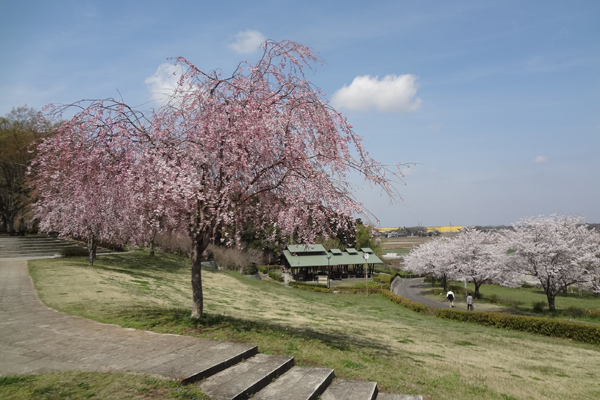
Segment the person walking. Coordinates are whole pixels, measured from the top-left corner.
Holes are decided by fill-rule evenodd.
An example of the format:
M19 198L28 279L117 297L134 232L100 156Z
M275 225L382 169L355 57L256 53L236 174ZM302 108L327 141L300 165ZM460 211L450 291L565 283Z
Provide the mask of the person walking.
M472 311L474 310L473 303L473 297L470 295L468 295L466 299L467 303L467 309L468 311Z
M448 291L446 297L450 303L450 308L453 308L454 306L454 299L455 297L453 292L452 291Z

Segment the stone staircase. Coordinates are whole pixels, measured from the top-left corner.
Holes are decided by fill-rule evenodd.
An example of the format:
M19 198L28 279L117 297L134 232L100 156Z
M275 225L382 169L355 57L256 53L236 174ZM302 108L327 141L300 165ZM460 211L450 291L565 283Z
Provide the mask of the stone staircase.
M311 400L320 398L322 400L422 400L422 396L416 395L378 393L376 382L365 382L334 380L335 375L333 369L294 366L294 357L257 354L256 355L210 376L196 375L190 379L182 379L187 383L194 383L204 393L216 400L241 400L251 398L255 400Z
M43 258L56 256L63 249L69 247L77 247L85 249L85 245L77 242L61 239L49 237L33 236L4 236L0 238L0 259L17 258ZM110 251L98 247L97 254L107 253Z

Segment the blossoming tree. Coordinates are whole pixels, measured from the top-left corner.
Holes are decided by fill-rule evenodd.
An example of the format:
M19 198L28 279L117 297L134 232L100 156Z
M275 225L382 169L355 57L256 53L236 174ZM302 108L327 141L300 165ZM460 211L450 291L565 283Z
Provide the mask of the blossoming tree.
M227 78L220 71L203 72L181 57L176 62L185 69L168 104L146 116L118 101L94 101L85 106L59 134L65 137L77 137L85 132L86 145L97 150L107 159L119 160L120 164L132 162L119 172L131 183L121 190L133 201L143 203L146 217L138 215L140 207L126 207L127 220L146 219L146 223L161 228L155 217L169 220L192 239L192 261L193 317L201 317L203 310L201 255L213 238L218 237L226 244L234 244L240 235L242 223L252 222L257 229L267 226L278 228L270 231L305 242L312 242L317 234L328 234L349 217L366 211L354 198L348 176L350 172L359 172L371 186L378 187L393 198L398 197L391 180L400 168L389 169L371 158L344 117L330 107L323 93L306 78L303 70L321 61L308 48L296 43L267 41L263 46L263 57L255 64L243 63ZM49 145L41 156L41 166L61 157L67 147ZM51 192L42 191L42 204ZM78 174L77 169L69 169L64 174ZM53 174L45 174L47 179L52 180ZM88 157L83 151L76 156Z
M439 237L426 242L419 246L412 249L404 258L404 263L405 269L420 275L429 275L435 279L440 279L445 292L448 286L448 280L459 278L457 271L452 243L452 240L446 237Z
M456 275L469 280L474 284L475 288L474 297L481 298L480 289L481 285L489 283L497 283L505 285L510 285L513 281L511 271L505 269L503 263L502 251L498 246L498 234L491 232L484 232L471 227L467 227L459 232L457 236L451 240L452 251L450 252L456 269Z
M509 231L503 236L502 241L505 251L510 251L511 266L518 272L530 275L538 279L547 297L549 310L555 310L555 297L564 288L573 284L589 283L594 276L600 250L600 237L597 232L591 231L583 224L584 218L579 217L554 214L548 217L537 217L525 218L513 225L515 231Z

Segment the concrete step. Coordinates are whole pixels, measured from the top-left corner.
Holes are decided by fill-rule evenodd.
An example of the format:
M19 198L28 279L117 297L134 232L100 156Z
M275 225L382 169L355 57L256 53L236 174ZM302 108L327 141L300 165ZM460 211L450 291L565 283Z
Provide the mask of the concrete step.
M258 354L247 360L208 378L199 384L200 390L214 399L221 400L244 400L265 387L277 377L287 371L294 366L294 361L293 357L283 356L274 356L262 354Z
M24 237L16 236L14 237L0 237L0 259L9 258L32 257L51 257L58 253L63 249L70 247L86 248L84 244L63 239L36 237ZM98 248L97 254L104 254L110 251Z
M222 342L215 345L213 341L206 341L207 344L198 344L196 349L185 349L185 357L178 357L174 359L166 358L166 361L149 370L149 373L165 376L172 379L176 379L184 383L193 383L218 373L240 362L257 354L258 350L257 346L227 342Z
M368 382L350 381L336 380L326 390L321 397L321 400L373 400L377 398L378 391L376 382Z
M272 383L252 397L253 400L315 400L323 393L334 377L334 370L323 368L299 367L295 366Z
M423 397L420 395L398 394L392 394L380 393L377 397L376 399L379 400L423 400Z

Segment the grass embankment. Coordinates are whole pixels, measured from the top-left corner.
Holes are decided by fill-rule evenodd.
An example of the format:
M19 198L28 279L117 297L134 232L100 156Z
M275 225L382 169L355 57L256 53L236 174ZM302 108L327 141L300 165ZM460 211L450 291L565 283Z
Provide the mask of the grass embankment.
M475 299L475 308L479 304L494 304L513 311L514 313L582 321L592 323L600 323L600 298L590 292L583 292L581 298L578 291L569 288L568 294L559 293L556 298L557 311L553 312L548 311L546 295L541 288L524 287L520 288L510 288L497 285L484 285L479 289L483 299ZM456 303L466 303L463 282L453 282L453 290L456 296ZM435 286L428 291L429 297L436 300L443 301L446 293L441 287ZM542 312L533 312L535 302L545 307ZM474 293L474 284L468 283L467 288L470 293Z
M206 270L203 275L207 317L197 321L189 318L191 293L189 260L167 255L159 255L152 260L144 251L100 258L94 267L87 267L85 259L36 260L30 262L30 270L40 297L50 307L88 318L135 328L257 344L262 353L294 355L298 365L333 367L340 378L377 381L384 392L421 393L431 399L531 399L600 398L598 378L600 367L599 346L585 344L445 320L415 313L379 295L325 294L287 288L276 283L247 279L234 272Z
M0 377L0 398L4 400L39 399L57 400L62 399L112 399L116 400L129 399L133 400L162 399L178 399L199 400L210 399L193 387L183 386L177 382L161 380L145 376L119 373L89 373L69 371L39 375Z

